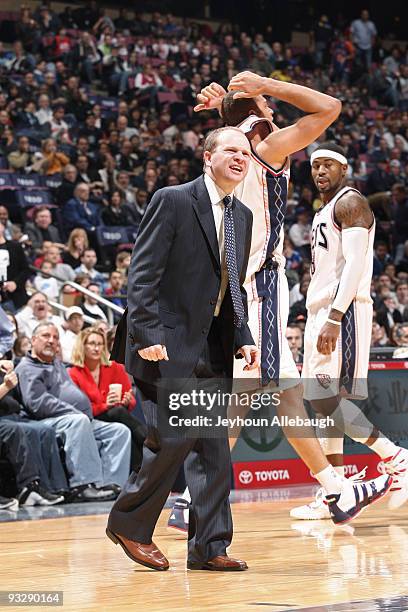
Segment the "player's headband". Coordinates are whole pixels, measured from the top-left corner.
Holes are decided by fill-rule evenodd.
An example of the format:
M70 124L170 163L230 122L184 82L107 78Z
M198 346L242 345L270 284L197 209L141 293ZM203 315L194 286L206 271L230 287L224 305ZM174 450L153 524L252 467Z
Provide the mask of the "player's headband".
M327 149L316 149L312 154L310 158L310 164L312 165L315 159L320 158L326 158L333 159L339 162L344 165L348 165L346 157L340 153Z

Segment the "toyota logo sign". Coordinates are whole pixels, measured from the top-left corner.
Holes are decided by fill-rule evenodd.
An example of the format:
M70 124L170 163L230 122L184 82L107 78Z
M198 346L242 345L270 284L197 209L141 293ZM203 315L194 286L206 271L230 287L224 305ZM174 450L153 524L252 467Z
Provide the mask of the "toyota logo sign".
M239 474L239 480L241 484L246 485L250 484L253 480L253 475L251 471L247 470L242 470Z

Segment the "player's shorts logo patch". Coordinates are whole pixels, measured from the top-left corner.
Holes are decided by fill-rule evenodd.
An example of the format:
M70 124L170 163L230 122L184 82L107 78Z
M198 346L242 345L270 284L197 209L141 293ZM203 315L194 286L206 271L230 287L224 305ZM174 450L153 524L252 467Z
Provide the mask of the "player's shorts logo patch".
M327 374L316 374L316 377L319 383L324 389L328 389L332 381L331 377Z

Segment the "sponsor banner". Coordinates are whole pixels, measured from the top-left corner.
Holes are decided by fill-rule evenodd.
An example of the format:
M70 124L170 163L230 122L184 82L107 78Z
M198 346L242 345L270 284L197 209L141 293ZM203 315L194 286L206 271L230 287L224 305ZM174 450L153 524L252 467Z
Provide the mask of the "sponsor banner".
M401 370L408 369L408 361L389 361L385 362L369 362L369 370Z
M267 488L303 484L317 484L317 482L311 475L309 470L300 458L294 459L281 459L265 461L241 462L234 462L233 465L235 489L248 489ZM382 473L383 465L377 454L371 453L369 454L358 454L345 456L346 466L346 476L352 476L357 474L367 466L366 478L372 478L378 476L378 472Z

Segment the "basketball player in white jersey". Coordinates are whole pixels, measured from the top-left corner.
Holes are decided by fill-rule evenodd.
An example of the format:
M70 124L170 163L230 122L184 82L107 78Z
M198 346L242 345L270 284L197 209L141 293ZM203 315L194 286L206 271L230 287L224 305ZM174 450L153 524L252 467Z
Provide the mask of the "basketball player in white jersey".
M247 178L238 187L236 196L253 211L253 228L251 248L245 284L248 301L249 325L255 341L261 350L261 366L255 374L247 372L238 364L234 370L234 393L275 392L278 384L282 390L277 411L280 416L307 418L303 403L303 394L298 372L285 336L289 307L289 292L284 270L285 260L283 253L283 222L286 208L289 173L289 155L313 142L338 116L341 106L339 101L322 93L297 85L261 77L249 71L236 76L231 80L228 93L215 82L201 91L195 111L218 107L225 122L238 127L246 134L251 144L252 160ZM337 522L336 513L344 520L354 518L360 510L356 507L354 485L342 477L335 478L336 473L325 457L312 429L303 427L301 431L295 428L284 429L287 438L327 492L340 496L341 500L334 508L333 520ZM308 113L292 126L279 130L272 120L273 114L263 94L285 101ZM365 489L371 493L365 499L367 505L388 489L391 480L381 476L374 489ZM178 499L170 516L169 526L183 528L177 516L188 508L188 500ZM234 416L245 416L249 409L247 403L243 406L234 406L230 412ZM237 440L240 427L229 433L232 444Z
M408 499L408 450L396 446L371 424L362 412L350 399L367 398L367 379L373 311L370 290L372 276L375 221L366 199L356 189L346 186L347 159L342 148L336 144L323 143L311 155L311 173L323 204L312 221L312 276L308 291L306 304L308 312L304 343L304 357L302 375L305 398L309 400L316 412L333 417L336 426L326 430L320 439L326 455L339 474L343 474L343 432L354 440L367 445L382 458L385 472L394 475L389 498L389 507L397 508ZM294 509L290 513L293 518L308 520L330 518L330 511L321 489L314 502Z

